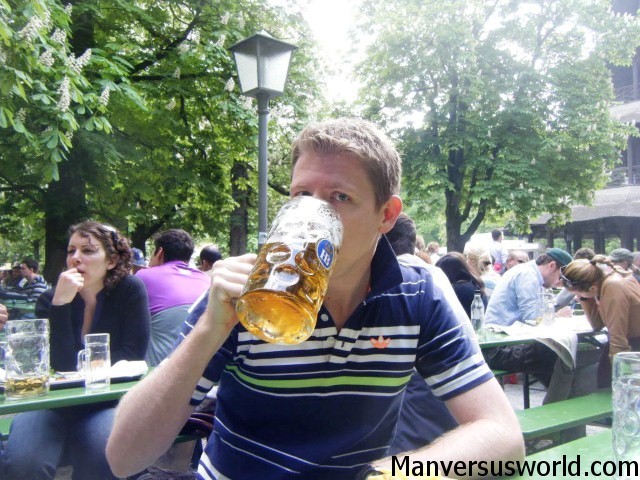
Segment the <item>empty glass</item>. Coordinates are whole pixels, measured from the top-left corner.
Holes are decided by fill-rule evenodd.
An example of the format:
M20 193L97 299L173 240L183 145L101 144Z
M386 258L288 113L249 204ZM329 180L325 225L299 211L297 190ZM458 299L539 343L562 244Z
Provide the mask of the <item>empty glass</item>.
M110 385L110 373L111 367L109 333L85 334L85 348L78 353L78 368L84 376L85 382L85 388L91 390L99 390L108 389Z

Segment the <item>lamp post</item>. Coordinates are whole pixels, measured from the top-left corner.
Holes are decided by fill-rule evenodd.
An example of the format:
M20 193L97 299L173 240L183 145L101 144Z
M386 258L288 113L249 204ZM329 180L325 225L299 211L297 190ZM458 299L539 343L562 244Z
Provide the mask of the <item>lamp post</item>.
M241 91L243 95L256 98L258 102L259 126L258 151L258 201L258 243L260 247L266 240L267 232L267 208L268 204L267 187L268 172L267 161L267 134L269 107L269 99L282 95L288 74L289 65L292 53L298 47L271 37L265 32L260 32L233 45L228 49L233 53L237 68Z

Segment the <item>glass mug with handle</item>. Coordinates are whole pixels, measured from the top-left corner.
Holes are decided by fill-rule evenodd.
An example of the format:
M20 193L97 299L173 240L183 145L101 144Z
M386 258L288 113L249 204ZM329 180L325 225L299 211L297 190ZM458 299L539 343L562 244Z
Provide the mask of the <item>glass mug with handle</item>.
M317 314L322 304L342 241L343 227L339 215L328 202L309 196L298 196L284 204L276 217L236 306L236 310L240 321L247 330L268 343L297 344L307 339L315 328Z
M615 355L613 361L613 378L612 382L613 398L613 420L612 431L614 456L620 466L624 462L640 462L640 352L622 352ZM628 472L620 472L615 478L619 480L637 478Z
M89 390L101 390L108 389L110 385L110 372L111 368L110 349L110 337L108 333L94 333L85 335L85 349L78 351L78 370L83 374L85 383L85 388Z
M23 320L12 320L5 325L6 337L6 342L4 346L4 359L6 372L5 385L5 395L8 400L17 400L30 397L43 395L49 392L50 370L49 321L45 319L27 319Z

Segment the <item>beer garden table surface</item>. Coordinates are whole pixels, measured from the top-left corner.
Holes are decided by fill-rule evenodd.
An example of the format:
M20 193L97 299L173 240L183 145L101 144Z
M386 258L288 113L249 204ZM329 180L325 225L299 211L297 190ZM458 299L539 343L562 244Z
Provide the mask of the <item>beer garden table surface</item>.
M117 400L122 397L125 393L140 381L138 380L119 383L112 383L108 390L97 392L85 390L84 386L51 390L44 395L16 400L7 400L4 395L0 395L0 415L6 415L36 410L66 407L96 403Z
M542 462L546 462L543 469L527 475L508 477L512 479L575 478L580 478L584 476L591 476L591 473L598 474L603 473L603 463L614 460L612 441L612 432L609 428L601 432L583 437L579 439L541 451L526 457L526 462L532 467L534 461L538 464ZM547 464L551 466L556 461L559 465L556 469L556 476L548 472L545 476ZM600 462L600 465L595 467L594 473L590 471L591 467L596 462ZM563 461L567 471L563 474L562 469ZM569 469L576 470L578 466L577 461L579 457L579 471L573 471ZM603 474L603 478L608 478Z
M9 318L10 320L23 318L26 315L34 314L35 310L35 302L30 302L23 300L0 299L0 303L2 303L7 309L9 313Z
M512 345L531 343L537 340L538 336L533 331L529 334L508 335L506 333L494 331L486 327L479 332L478 336L479 346L483 349ZM582 324L577 324L575 330L579 340L592 343L594 336L603 334L603 332L585 328ZM566 322L570 321L570 317L557 317L556 322ZM584 322L581 318L576 322Z

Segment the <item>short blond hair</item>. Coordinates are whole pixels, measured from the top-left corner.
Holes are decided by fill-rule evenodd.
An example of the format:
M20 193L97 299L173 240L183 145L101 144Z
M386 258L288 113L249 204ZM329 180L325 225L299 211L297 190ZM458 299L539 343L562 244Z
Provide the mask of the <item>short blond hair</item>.
M301 155L305 152L312 152L322 154L350 154L360 159L373 186L377 209L386 203L392 195L399 195L402 171L400 156L392 141L372 123L358 119L347 119L343 118L324 121L307 126L292 144L292 171Z

